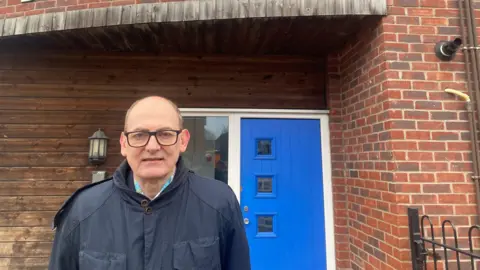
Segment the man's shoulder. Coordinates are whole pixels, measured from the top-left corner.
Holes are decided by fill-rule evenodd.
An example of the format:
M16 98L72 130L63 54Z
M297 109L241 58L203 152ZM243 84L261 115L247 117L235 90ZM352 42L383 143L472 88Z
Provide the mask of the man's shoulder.
M64 220L68 218L77 222L79 222L89 215L105 202L113 190L113 178L111 177L94 183L88 184L76 190L70 197L66 199L57 212L54 217L52 225L52 230L59 226Z
M235 194L229 185L221 181L214 179L202 176L192 173L191 175L190 188L193 193L201 200L205 203L209 205L216 210L222 212L223 214L227 214L225 211L233 210L238 202Z

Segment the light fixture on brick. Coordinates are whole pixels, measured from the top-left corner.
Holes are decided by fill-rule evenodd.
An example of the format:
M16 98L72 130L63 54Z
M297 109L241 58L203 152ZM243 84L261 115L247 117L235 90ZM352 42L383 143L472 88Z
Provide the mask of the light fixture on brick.
M456 53L462 44L462 39L458 38L456 38L452 41L440 41L436 43L435 48L435 53L438 58L443 61L451 61L455 57Z

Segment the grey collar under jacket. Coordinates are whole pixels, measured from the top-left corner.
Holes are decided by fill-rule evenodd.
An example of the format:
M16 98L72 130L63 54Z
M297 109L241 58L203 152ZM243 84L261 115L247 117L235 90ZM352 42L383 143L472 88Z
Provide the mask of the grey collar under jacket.
M84 187L76 191L62 206L54 218L55 236L49 263L49 270L93 270L97 269L108 270L184 270L188 269L223 270L250 270L250 259L249 248L244 228L242 214L236 196L228 185L220 181L199 176L185 167L182 157L177 161L177 171L171 184L153 201L134 191L130 167L126 161L119 166L111 178Z

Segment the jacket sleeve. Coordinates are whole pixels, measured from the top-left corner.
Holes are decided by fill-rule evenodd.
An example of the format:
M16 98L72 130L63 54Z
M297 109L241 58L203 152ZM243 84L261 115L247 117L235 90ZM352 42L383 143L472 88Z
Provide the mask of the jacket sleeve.
M63 225L62 227L57 228L50 256L48 270L78 270L78 253L72 244L71 239L67 237L63 231Z
M234 201L231 205L231 220L226 225L225 257L224 258L225 263L221 270L251 270L250 255L250 251L248 241L246 235L245 229L243 223L243 216L241 212L239 204L234 196Z

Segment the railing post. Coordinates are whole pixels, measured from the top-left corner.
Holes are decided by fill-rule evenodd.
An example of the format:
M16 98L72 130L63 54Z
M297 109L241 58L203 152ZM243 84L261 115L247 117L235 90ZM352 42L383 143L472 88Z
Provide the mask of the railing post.
M422 270L423 268L422 247L422 243L420 231L420 224L419 213L418 209L414 208L408 208L408 216L409 232L411 252L412 270Z

